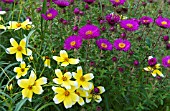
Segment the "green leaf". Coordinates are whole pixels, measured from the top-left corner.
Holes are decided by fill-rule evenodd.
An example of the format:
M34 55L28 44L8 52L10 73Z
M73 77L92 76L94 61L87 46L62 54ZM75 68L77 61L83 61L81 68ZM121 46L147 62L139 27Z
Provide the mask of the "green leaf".
M21 107L23 106L27 99L25 99L27 98L23 99L19 102L17 104L14 111L20 111Z
M56 106L54 103L55 102L51 102L49 103L48 103L40 107L37 111L40 111L48 106L52 105L56 107L55 108L58 110L56 111L62 111L57 107Z

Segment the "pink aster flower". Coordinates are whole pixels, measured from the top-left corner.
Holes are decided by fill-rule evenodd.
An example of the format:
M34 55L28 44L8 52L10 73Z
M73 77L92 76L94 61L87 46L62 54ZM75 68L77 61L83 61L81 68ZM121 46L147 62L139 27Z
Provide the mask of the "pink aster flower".
M170 19L166 18L158 17L155 22L156 22L157 25L162 28L170 28Z
M170 68L170 55L163 57L162 60L162 65L167 68L167 67Z
M55 18L58 14L57 10L53 9L55 8L51 8L47 10L46 14L41 14L42 17L46 20L51 20Z
M9 4L14 2L14 0L2 0L2 2L6 3L10 3Z
M118 50L122 50L126 52L127 51L130 49L131 45L130 41L124 39L118 38L120 39L115 40L113 44L115 49Z
M117 6L122 5L127 1L125 0L110 0L110 2L111 2L113 6Z
M120 26L126 30L129 31L134 31L138 30L139 26L138 22L136 20L132 20L131 19L127 20L123 20L120 22Z
M80 28L78 32L79 36L80 36L84 39L92 39L97 37L100 36L100 30L97 26L89 24L86 25Z
M53 0L53 2L61 8L63 8L70 5L70 2L67 0Z
M153 19L152 18L147 16L143 16L140 20L140 22L144 25L148 25L153 22Z
M74 35L70 36L65 40L64 44L64 48L65 50L78 49L81 47L82 43L82 38L78 36Z
M106 39L102 38L98 40L97 39L96 43L99 48L99 49L104 50L112 50L113 49L112 44L113 43L111 43Z

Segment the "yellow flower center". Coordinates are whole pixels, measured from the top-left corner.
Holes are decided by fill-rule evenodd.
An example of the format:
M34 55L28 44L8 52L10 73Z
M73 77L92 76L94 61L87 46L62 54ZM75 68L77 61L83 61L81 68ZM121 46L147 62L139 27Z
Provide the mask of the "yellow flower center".
M26 29L28 30L32 28L32 26L28 24L27 26L26 24Z
M17 23L16 25L17 27L21 27L21 23Z
M85 79L82 75L80 78L81 81L85 81Z
M32 90L32 85L29 85L28 88L30 90Z
M49 57L47 56L45 56L45 59L49 59Z
M49 13L48 12L47 17L52 17L52 15L53 14Z
M69 62L69 58L64 58L65 63L66 62Z
M145 23L149 22L149 20L143 20L144 24Z
M119 45L117 45L121 48L123 48L127 45L124 43L119 43Z
M21 68L21 72L24 72L25 70L25 68Z
M79 96L80 96L80 93L76 91L75 93Z
M170 64L170 59L168 59L168 64Z
M113 0L117 3L119 3L121 1L119 0Z
M133 24L127 24L125 25L129 28L133 28Z
M20 47L19 45L17 48L18 51L21 51L22 49L21 45Z
M85 34L88 35L92 35L94 33L90 30L88 30L88 32L87 30Z
M76 44L75 40L74 42L73 40L70 44L71 46L75 46Z
M65 96L69 96L70 94L70 92L69 91L65 91L64 95L65 93Z
M67 81L67 78L63 76L62 79L63 81Z
M167 25L167 22L166 21L162 21L161 24L163 25Z
M107 44L103 43L102 42L101 47L106 48L107 48Z

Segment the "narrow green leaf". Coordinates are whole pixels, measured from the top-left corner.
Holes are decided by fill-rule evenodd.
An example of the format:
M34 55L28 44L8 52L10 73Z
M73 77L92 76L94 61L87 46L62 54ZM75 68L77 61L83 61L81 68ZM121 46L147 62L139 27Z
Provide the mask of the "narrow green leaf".
M48 106L53 105L55 106L54 102L50 102L50 103L44 105L40 107L37 111L40 111ZM60 110L58 107L54 107L57 108L57 111L61 111Z
M23 99L19 102L17 104L14 111L20 111L21 107L23 106L27 99L25 99L27 98Z

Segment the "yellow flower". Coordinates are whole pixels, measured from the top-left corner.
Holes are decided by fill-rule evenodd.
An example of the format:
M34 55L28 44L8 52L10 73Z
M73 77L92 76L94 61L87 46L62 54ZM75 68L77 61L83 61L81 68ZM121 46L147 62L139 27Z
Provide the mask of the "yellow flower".
M20 67L16 67L14 68L14 72L18 73L17 74L16 78L18 79L22 76L25 76L26 75L28 70L29 70L29 67L26 67L26 65L24 61L23 60L20 64Z
M66 51L65 50L61 50L60 53L60 57L56 56L53 56L53 59L60 63L61 62L62 62L61 66L66 66L70 64L78 64L79 63L79 59L68 58L68 55Z
M10 91L13 89L12 83L8 86L7 84L7 90Z
M105 88L103 86L99 86L94 88L94 85L93 88L88 91L89 96L87 98L86 96L86 101L87 103L91 102L92 98L93 99L98 103L100 103L102 100L101 96L99 95L105 92Z
M6 27L4 25L0 25L0 29L2 29L6 30Z
M88 81L92 80L94 77L92 73L90 73L83 75L82 67L80 66L78 67L77 68L77 73L74 72L72 73L74 78L75 78L78 83L79 88L81 86L86 90L88 90L92 88L93 84L94 83L88 82Z
M70 72L67 72L63 75L60 69L56 69L55 72L55 73L58 78L54 78L53 81L55 83L61 85L61 86L66 88L67 89L71 89L71 85L77 87L78 85L79 84L75 81L73 81L69 80L73 77L72 76Z
M164 76L161 71L157 70L160 68L160 64L155 64L157 65L150 67L152 66L145 67L144 70L150 72L151 72L152 76L156 77L157 74L162 77L164 77Z
M31 29L29 28L31 27L27 27L33 23L28 20L30 19L26 19L26 21L22 22L22 23L14 21L9 21L9 25L11 25L6 27L9 29L13 29L17 30L21 28L25 30Z
M81 106L85 104L85 103L82 97L87 97L88 96L88 92L82 88L78 88L80 89L76 89L75 93L79 96L79 100L77 101L80 106L81 104Z
M58 104L62 102L63 102L66 109L69 108L71 108L73 104L79 100L79 96L76 94L75 94L74 90L75 92L75 88L72 88L68 90L63 89L65 88L58 87L54 87L53 85L52 90L56 93L58 93L54 96L53 101L56 103L54 104Z
M0 15L2 15L6 14L6 11L0 11Z
M43 56L43 60L46 60L44 62L44 66L50 68L51 68L50 63L50 58L47 56Z
M32 53L32 51L30 49L26 48L26 38L25 38L21 40L19 46L18 43L14 40L16 39L11 38L10 41L10 42L13 47L7 48L6 51L8 54L15 54L16 52L16 60L18 61L22 61L23 59L22 54L27 55L31 55Z
M17 81L19 82L17 82L20 87L25 89L22 90L22 98L25 99L23 98L27 97L31 103L32 99L33 93L38 94L42 94L43 92L42 86L40 86L47 83L47 79L46 77L42 77L37 80L36 79L36 75L33 70L32 72L31 70L31 73L29 79L22 79Z

